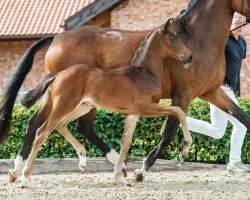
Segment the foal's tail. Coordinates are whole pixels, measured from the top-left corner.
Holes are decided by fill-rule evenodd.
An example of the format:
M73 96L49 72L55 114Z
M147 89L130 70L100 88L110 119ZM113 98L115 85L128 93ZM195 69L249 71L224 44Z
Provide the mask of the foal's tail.
M0 143L2 143L8 134L10 127L10 125L14 104L17 97L18 92L21 87L23 82L24 82L26 76L30 71L32 67L35 54L41 49L45 46L51 44L54 38L54 36L50 36L40 40L35 43L30 47L28 49L21 58L19 62L16 67L15 71L3 94L2 103L1 101L0 110Z
M56 75L51 74L47 74L43 79L38 85L38 86L31 90L26 94L22 97L21 102L24 107L29 108L34 105L39 98L43 95L49 86L54 80L56 76Z

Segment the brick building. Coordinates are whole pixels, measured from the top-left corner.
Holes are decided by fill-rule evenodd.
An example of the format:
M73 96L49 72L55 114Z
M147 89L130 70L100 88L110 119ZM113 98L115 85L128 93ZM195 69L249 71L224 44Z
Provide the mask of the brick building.
M0 36L0 87L4 86L13 71L13 67L18 59L31 44L38 39L48 35L52 35L61 32L65 29L85 24L91 24L108 27L130 30L136 30L151 29L165 22L167 18L177 16L182 9L186 6L189 0L99 0L42 0L44 1L36 0L1 0L0 5ZM34 66L26 81L25 86L26 89L33 87L36 82L40 80L41 75L44 71L43 65L43 61L46 50L46 47L36 55ZM244 64L241 77L242 96L250 97L250 51L248 51L248 60ZM245 32L250 33L250 26L245 28ZM250 44L250 38L247 34L248 43Z

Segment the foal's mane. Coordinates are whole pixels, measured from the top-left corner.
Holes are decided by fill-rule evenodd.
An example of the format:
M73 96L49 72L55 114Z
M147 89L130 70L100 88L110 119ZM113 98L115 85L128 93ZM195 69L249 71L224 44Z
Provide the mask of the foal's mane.
M158 28L155 29L149 33L146 37L141 43L138 49L135 53L135 55L131 62L131 66L139 66L145 52L145 48L148 41L153 32Z

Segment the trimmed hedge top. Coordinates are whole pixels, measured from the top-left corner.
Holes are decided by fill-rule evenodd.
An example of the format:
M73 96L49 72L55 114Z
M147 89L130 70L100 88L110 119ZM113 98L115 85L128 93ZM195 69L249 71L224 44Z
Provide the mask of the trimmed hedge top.
M187 161L194 161L216 163L227 163L229 156L230 138L232 126L229 123L227 129L225 136L219 140L212 139L212 138L195 133L192 134L193 140L193 144L190 150ZM130 149L129 155L134 156L145 157L158 143L161 137L159 134L161 127L166 117L161 117L157 118L149 118L145 119L141 118L137 126L134 136L132 145ZM15 158L21 148L26 130L28 120L38 107L37 105L28 110L17 104L14 111L10 136L6 142L2 145L0 145L0 159ZM96 134L101 138L112 148L119 151L121 137L124 125L123 120L125 115L112 113L103 110L99 110L96 115L94 124ZM59 133L54 132L42 147L38 157L43 158L53 157L54 158L61 158L78 157L74 149ZM197 119L201 119L206 121L210 121L209 108L208 104L199 100L194 100L191 104L188 111L188 115ZM165 151L161 158L178 160L178 155L182 145L183 135L180 127L171 144ZM69 123L69 129L81 143L85 144L87 151L87 156L92 157L99 156L103 156L101 151L87 141L83 135L76 131L76 122ZM248 132L244 143L242 157L243 162L250 163L250 136ZM250 100L244 99L240 99L240 105L250 116Z

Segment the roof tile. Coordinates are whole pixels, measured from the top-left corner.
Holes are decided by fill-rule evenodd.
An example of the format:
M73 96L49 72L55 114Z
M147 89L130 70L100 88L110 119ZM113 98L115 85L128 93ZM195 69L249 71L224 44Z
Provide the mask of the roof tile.
M60 28L60 25L64 25L64 20L92 2L95 0L0 0L0 36L21 36L38 35L42 35L55 34L63 31L63 28Z

